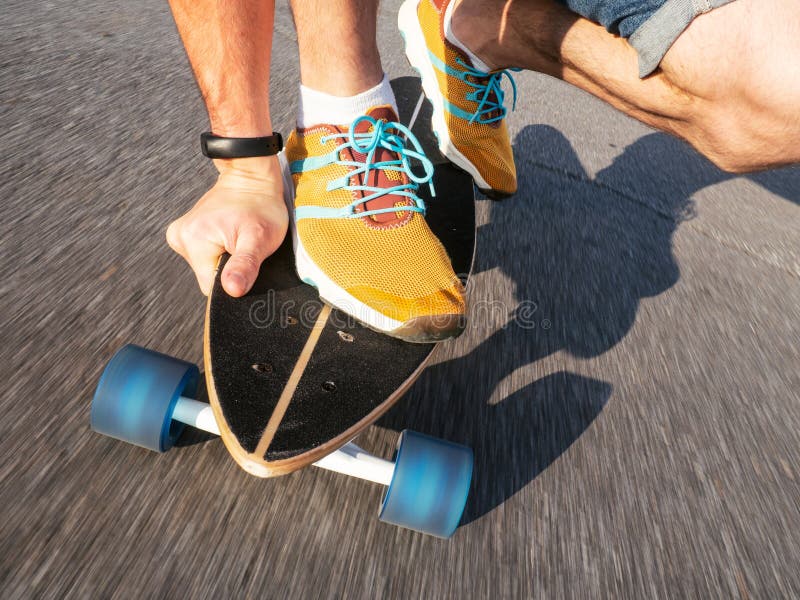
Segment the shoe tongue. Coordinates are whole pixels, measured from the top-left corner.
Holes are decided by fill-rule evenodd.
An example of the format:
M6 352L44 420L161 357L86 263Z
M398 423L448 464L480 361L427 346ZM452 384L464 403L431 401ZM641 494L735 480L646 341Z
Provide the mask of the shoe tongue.
M381 120L389 122L395 122L399 120L393 108L389 105L383 105L370 108L366 113L366 115L376 120ZM364 120L358 124L355 130L358 133L367 133L371 125L368 121Z
M405 173L398 171L389 171L381 169L370 169L368 173L362 175L359 184L372 187L388 188L409 183ZM413 205L413 201L409 198L395 194L385 194L357 206L355 212L362 212L372 210ZM408 211L382 213L365 217L374 225L387 226L392 226L408 219L413 214ZM397 122L398 118L392 107L388 105L372 107L366 114L376 120L382 120L386 122ZM372 157L372 163L397 160L398 154L381 147L377 147ZM372 125L369 121L363 120L356 125L355 133L368 133ZM358 162L366 161L366 154L353 151L353 159ZM363 196L370 195L374 192L359 192Z

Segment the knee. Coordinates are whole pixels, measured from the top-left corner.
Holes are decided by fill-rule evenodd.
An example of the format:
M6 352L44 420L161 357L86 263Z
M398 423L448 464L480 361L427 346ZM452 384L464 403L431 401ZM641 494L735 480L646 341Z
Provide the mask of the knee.
M790 4L785 1L769 9L755 2L734 2L697 19L678 40L667 56L666 75L670 82L689 97L685 113L679 116L688 131L687 137L694 146L721 168L735 172L748 171L800 161L800 71L793 67L793 62L800 54L800 32L786 33L786 27L779 27L775 20L781 6L786 11ZM754 43L753 39L760 39L764 43Z
M736 173L746 172L794 163L800 161L800 121L796 107L800 105L800 85L795 82L791 85L775 80L751 89L732 86L722 92L717 98L700 102L700 109L694 117L695 140L689 140L709 159L720 168L726 171Z
M721 110L717 107L711 107L697 128L694 139L690 140L698 151L723 171L734 173L743 173L764 168L765 156L763 152L763 135L748 125L746 112Z

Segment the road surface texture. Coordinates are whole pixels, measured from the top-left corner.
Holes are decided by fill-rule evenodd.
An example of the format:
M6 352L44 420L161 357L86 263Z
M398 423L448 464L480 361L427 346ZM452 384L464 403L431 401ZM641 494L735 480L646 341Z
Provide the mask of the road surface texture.
M621 598L789 598L800 592L800 170L786 169L749 176L725 175L680 142L646 128L576 89L534 73L519 74L519 102L509 120L520 179L520 193L503 203L481 201L471 326L462 337L441 347L435 361L400 404L359 440L367 448L389 457L399 429L409 428L472 445L476 454L475 479L463 524L449 542L379 523L380 486L312 468L274 480L258 480L236 467L219 440L192 433L162 456L95 434L89 428L90 397L105 362L127 341L200 362L204 301L188 268L163 241L166 225L190 207L215 179L212 165L199 154L198 135L208 123L165 1L73 3L5 2L0 30L0 196L2 200L0 279L2 342L0 349L0 595L4 598ZM296 43L288 8L279 1L274 47L272 99L276 130L289 133L296 105ZM381 5L379 33L384 65L400 94L418 94L419 82L405 61L394 22L399 0Z

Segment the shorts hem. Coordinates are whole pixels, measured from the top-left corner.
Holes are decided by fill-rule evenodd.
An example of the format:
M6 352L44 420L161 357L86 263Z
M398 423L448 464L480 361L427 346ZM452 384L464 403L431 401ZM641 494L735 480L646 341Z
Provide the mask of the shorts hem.
M651 74L658 66L672 45L689 25L695 17L734 0L668 0L627 39L637 52L639 61L639 77L643 78Z

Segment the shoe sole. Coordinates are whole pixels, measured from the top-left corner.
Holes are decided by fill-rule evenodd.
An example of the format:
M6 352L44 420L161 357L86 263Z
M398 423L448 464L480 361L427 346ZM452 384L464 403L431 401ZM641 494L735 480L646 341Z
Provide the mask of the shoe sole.
M434 67L427 55L428 51L424 35L419 24L418 13L419 0L406 0L401 6L398 16L398 27L404 40L406 56L411 67L419 73L425 94L433 109L432 116L432 128L437 139L439 151L450 161L468 173L482 193L493 199L499 199L510 196L511 194L494 190L483 178L474 164L460 152L450 138L445 118L445 110Z
M389 317L365 304L350 294L331 280L309 255L299 238L293 217L290 221L290 228L295 256L296 271L301 280L317 289L321 300L347 314L366 327L405 341L415 343L432 343L459 336L465 328L465 314L423 315L404 322ZM285 157L281 152L280 161L282 166L284 186L284 198L291 216L294 211L294 186Z

